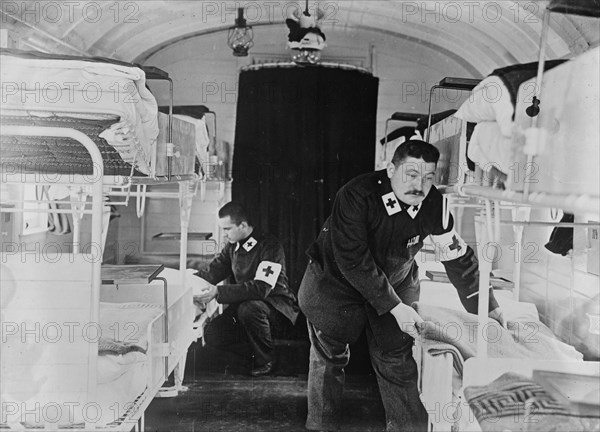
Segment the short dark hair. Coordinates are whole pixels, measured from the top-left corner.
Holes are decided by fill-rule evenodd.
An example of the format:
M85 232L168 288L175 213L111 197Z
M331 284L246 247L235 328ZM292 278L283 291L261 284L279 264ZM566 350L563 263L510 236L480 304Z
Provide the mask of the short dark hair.
M408 140L398 146L393 155L392 162L397 168L407 157L412 157L418 159L422 159L426 162L432 162L437 164L440 154L436 147L424 141L418 140Z
M230 202L222 206L218 212L218 217L221 218L230 217L232 223L238 225L245 221L252 226L251 222L246 211L242 205L238 203L234 202Z

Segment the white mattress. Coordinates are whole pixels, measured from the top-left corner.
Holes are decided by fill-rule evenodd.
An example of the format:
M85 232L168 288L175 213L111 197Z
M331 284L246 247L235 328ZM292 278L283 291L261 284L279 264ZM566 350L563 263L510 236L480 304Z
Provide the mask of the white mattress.
M117 64L58 59L54 60L44 59L21 58L6 54L1 54L0 80L3 86L3 112L18 114L8 110L25 108L46 111L50 113L61 113L66 116L70 113L89 114L86 118L98 119L93 113L117 114L121 120L111 127L111 131L101 135L119 152L124 160L131 163L137 153L137 169L148 174L152 154L152 150L158 136L157 104L155 98L145 86L145 74L141 69Z

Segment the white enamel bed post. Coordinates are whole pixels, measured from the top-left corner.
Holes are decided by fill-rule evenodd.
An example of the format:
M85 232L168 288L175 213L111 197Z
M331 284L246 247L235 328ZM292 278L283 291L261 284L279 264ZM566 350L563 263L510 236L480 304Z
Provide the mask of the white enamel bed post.
M477 243L479 268L478 322L477 343L477 357L484 359L487 358L487 342L484 331L487 323L489 296L491 261L487 258L486 253L490 241L488 237L488 230L489 226L486 226L486 220L480 215L475 217L475 223Z
M3 135L55 137L64 137L71 138L82 144L88 152L92 160L93 173L92 192L92 217L91 236L92 254L93 260L92 265L92 279L91 302L89 323L99 323L99 311L101 276L102 238L103 177L103 160L100 152L95 143L87 136L81 132L67 128L62 128L31 126L13 126L7 125L2 128ZM88 358L87 401L96 401L98 341L89 343ZM86 428L95 429L95 423L86 423ZM95 249L100 253L98 257L93 256Z

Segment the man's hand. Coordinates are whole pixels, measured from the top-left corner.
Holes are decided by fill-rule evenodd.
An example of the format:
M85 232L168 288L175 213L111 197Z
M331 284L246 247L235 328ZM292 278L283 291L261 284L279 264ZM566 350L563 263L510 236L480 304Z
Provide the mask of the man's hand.
M194 293L194 301L202 302L203 303L207 303L213 299L217 296L217 287L211 284L207 284L207 286L202 288L201 290Z
M506 328L507 324L502 312L500 308L499 307L489 312L488 317L493 319L497 321L502 327Z
M189 269L193 269L197 271L201 269L203 269L207 267L206 258L190 256L188 256L186 263L186 268Z
M402 331L408 334L412 337L417 338L419 333L418 332L420 326L424 321L413 308L405 304L400 303L389 312L393 315Z

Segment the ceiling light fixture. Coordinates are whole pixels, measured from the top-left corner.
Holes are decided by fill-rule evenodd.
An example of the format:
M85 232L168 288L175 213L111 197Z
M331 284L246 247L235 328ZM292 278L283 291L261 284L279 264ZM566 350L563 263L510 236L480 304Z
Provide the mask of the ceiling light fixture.
M308 8L308 0L306 0L306 6L304 12L297 10L285 21L289 29L288 40L288 47L293 50L292 59L295 63L304 63L315 64L320 61L321 54L321 50L326 47L325 36L320 28L321 22L324 17L324 12L318 8L312 16Z
M252 26L247 25L243 15L243 8L238 8L238 17L235 21L235 25L229 28L227 41L228 45L232 50L234 56L239 57L247 56L249 49L254 45Z

